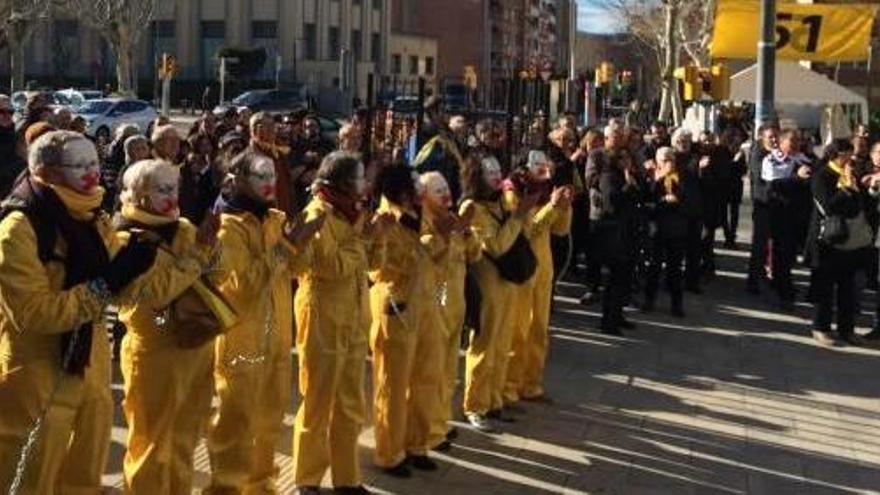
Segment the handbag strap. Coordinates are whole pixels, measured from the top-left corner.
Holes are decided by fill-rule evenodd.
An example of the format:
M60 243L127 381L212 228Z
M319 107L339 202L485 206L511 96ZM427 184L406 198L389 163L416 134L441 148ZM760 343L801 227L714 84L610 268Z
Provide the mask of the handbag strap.
M827 215L824 209L821 204L815 196L813 198L814 203L816 206L817 210L823 218L827 218Z

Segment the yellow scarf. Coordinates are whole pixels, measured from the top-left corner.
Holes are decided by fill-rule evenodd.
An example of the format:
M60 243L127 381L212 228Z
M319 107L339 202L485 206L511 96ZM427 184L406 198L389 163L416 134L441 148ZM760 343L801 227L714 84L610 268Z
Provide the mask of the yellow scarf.
M121 213L124 218L148 226L160 226L169 224L178 221L178 215L170 216L158 215L147 212L130 204L122 205Z
M290 148L286 146L273 143L269 143L259 139L258 137L254 136L253 139L254 144L261 150L266 153L271 154L271 157L277 159L281 157L290 153Z
M90 221L95 218L95 213L100 207L102 203L105 191L101 186L97 188L94 193L87 195L78 192L64 186L49 183L37 176L33 176L34 180L41 185L49 188L57 195L73 218L80 221Z
M853 187L853 185L850 179L850 176L844 173L844 168L835 161L828 161L828 167L839 176L837 186L840 189L849 189Z

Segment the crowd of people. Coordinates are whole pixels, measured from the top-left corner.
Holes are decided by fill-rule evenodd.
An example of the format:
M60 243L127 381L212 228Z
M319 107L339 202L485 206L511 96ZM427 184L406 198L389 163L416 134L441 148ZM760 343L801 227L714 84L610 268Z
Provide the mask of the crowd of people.
M582 304L601 302L600 332L615 336L635 327L623 310L628 305L654 311L663 274L673 316L684 317L684 292L698 294L715 273L715 238L720 229L727 247L735 246L745 177L750 175L754 208L748 291L775 290L784 310L797 298L790 272L800 250L813 270L814 337L825 345L864 343L853 331L857 273L864 270L876 285L880 144L870 150L862 128L851 141L831 142L820 160L796 130L760 129L761 139L749 150L742 130L695 135L657 122L646 132L612 118L603 129L582 129L568 113L551 126L542 114L510 126L498 120L447 116L438 97L425 101L424 122L397 121L394 115L358 109L333 142L322 134L319 119L306 111L279 116L236 108L201 116L184 139L166 119L155 121L147 137L135 126L119 126L111 142L94 141L74 118L33 97L16 126L8 98L0 96L0 187L5 197L0 214L0 485L11 493L98 492L109 451L113 408L110 341L103 336L106 309L113 305L126 332L117 332L128 435L123 466L128 493L188 493L193 485L193 450L204 432L211 463L210 493L273 493L278 474L274 456L293 389L291 350L296 350L300 399L293 432L293 474L299 493L317 493L327 470L338 493L364 493L357 444L366 416L365 377L371 356L374 464L391 476L407 478L413 470L436 470L430 451L449 451L458 433L452 422L458 408L474 429L489 433L501 431L523 401L551 402L543 386L554 285L562 277L574 277L587 285ZM461 406L454 399L460 378L463 383ZM830 331L836 294L837 331ZM461 348L465 349L463 377L459 372Z

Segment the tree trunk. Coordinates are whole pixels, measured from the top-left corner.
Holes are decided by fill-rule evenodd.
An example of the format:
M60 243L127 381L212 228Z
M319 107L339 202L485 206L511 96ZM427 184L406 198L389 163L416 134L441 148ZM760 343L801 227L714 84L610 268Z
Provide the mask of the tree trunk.
M126 41L120 40L114 47L114 52L116 56L117 93L122 94L130 94L132 90L132 71L131 73L132 58L130 45Z
M15 36L8 36L8 42L10 57L10 70L11 78L10 85L11 89L10 94L17 91L21 91L25 89L25 70L24 43L24 39L19 39Z
M678 47L675 29L679 10L677 0L670 0L665 3L664 45L665 49L661 83L662 87L661 102L658 119L662 121L668 121L670 113L673 113L673 118L675 118L674 112L675 106L675 93L677 93L677 85L674 76L674 71L676 64Z

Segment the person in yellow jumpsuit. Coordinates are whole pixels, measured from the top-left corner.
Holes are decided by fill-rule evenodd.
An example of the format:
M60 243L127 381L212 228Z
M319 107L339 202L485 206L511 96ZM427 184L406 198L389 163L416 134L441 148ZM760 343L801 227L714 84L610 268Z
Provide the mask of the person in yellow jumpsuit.
M439 222L454 220L455 224L448 240L448 248L439 268L437 281L440 286L439 298L441 305L444 334L441 350L443 374L440 397L441 407L434 411L431 420L429 444L433 450L444 451L449 449L456 435L456 431L449 426L453 413L453 399L458 378L459 360L459 351L461 344L461 336L465 323L465 281L467 265L474 263L481 257L481 246L470 227L471 218L461 218L452 210L453 204L450 189L443 175L438 172L428 172L421 175L423 224L432 231L436 231L435 224Z
M441 406L442 357L441 350L445 329L438 299L440 287L437 282L439 262L445 254L451 221L441 225L437 222L425 229L417 200L418 175L405 165L392 165L384 168L376 179L381 199L377 214L390 214L396 221L388 228L385 238L384 256L377 270L370 273L374 283L371 289L371 346L373 353L374 423L376 444L374 455L375 464L389 474L398 477L410 477L409 466L423 470L435 470L437 466L427 455L429 448L430 419Z
M311 257L305 272L300 276L295 300L296 344L299 363L299 388L302 398L296 417L293 438L293 471L298 493L320 493L319 487L326 472L330 468L334 489L344 493L368 493L362 486L357 445L365 414L364 380L370 319L367 272L382 256L382 235L391 220L383 214L369 219L364 210L365 177L363 165L357 156L343 152L333 152L325 157L318 170L313 188L315 196L305 209L306 219L327 218L310 247Z
M498 415L503 407L503 388L505 383L512 335L512 313L510 309L515 285L501 277L497 268L492 260L507 252L521 233L529 212L538 199L533 195L525 196L511 215L502 206L502 176L500 164L494 157L489 156L480 160L476 158L467 159L463 172L466 199L461 206L462 216L473 216L472 229L481 246L483 257L474 264L474 273L481 292L479 332L472 332L466 358L465 388L463 406L466 418L475 429L482 431L491 431L495 429L486 414Z
M118 252L109 219L99 212L104 190L99 187L99 159L93 144L80 134L64 131L46 133L29 146L28 173L4 202L0 233L0 458L0 492L43 495L57 493L99 493L109 447L113 405L110 390L110 352L102 314L113 295L118 295L136 278L150 268L156 256L155 246L137 237Z
M505 201L512 205L516 205L526 190L542 190L539 203L530 211L524 231L537 260L537 269L534 277L527 283L516 287L512 309L514 313L514 333L511 358L504 396L505 403L510 404L521 400L538 400L544 398L543 371L547 352L554 267L551 248L551 235L568 235L571 224L571 203L572 191L567 187L552 189L553 163L543 151L532 150L528 154L526 168L509 179L510 187L505 190Z
M119 317L128 330L121 348L121 366L125 394L123 408L128 426L127 448L124 460L126 491L133 494L188 493L192 490L193 453L200 434L209 416L213 391L213 340L193 349L179 347L174 333L180 329L166 327L161 312L195 282L208 267L216 237L215 217L211 216L199 230L180 216L178 205L179 168L161 160L138 161L127 169L123 178L122 208L114 222L120 243L127 244L132 231L144 230L158 235L164 247L160 249L153 267L126 290L126 299L119 309Z
M321 224L322 218L292 226L284 213L271 207L276 197L274 164L271 158L254 151L247 151L232 160L229 176L217 204L221 216L218 237L220 257L212 278L238 315L238 323L216 339L214 377L219 406L211 422L207 437L212 473L207 493L274 493L278 470L274 464L275 449L283 428L282 419L290 400L291 381L292 311L291 281L308 263L308 241Z

